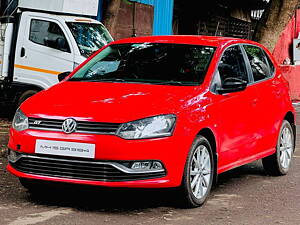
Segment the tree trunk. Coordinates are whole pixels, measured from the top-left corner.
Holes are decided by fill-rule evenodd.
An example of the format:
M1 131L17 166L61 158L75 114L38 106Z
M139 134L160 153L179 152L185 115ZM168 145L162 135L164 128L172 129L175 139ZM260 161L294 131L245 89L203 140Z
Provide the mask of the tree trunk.
M116 25L119 11L121 3L122 0L110 0L107 10L105 14L104 20L104 24L111 34L114 38L114 36L116 33Z
M256 40L265 46L272 52L278 40L280 35L294 14L297 6L300 0L271 0L268 7L265 11L262 19L257 28L257 32L255 36Z

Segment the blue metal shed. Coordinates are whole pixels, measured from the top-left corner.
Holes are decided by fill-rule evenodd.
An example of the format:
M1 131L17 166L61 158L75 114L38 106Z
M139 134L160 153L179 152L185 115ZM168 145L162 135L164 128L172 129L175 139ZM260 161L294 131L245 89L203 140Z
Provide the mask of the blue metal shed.
M154 6L154 16L153 31L153 35L169 35L173 34L172 27L173 16L174 0L131 0L137 2Z
M174 0L129 0L144 4L151 5L154 7L154 14L153 31L152 35L172 35L173 33L172 28L173 20L173 16ZM99 0L99 12L97 18L100 22L102 19L102 10L103 0Z

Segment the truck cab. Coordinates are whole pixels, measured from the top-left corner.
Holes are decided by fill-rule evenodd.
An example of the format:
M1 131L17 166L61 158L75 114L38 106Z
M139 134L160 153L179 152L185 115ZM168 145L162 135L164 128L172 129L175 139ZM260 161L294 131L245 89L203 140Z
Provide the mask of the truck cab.
M29 97L38 92L58 83L58 75L66 72L70 72L93 53L113 40L106 28L99 21L86 17L75 15L54 10L50 12L35 9L31 10L27 8L19 10L13 17L6 17L1 20L0 45L0 101L5 105L13 105L17 106Z

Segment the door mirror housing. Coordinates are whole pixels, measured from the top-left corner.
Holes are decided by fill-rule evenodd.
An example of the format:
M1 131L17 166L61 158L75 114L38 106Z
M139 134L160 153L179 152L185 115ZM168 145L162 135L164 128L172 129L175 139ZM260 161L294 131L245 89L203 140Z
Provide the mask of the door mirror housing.
M68 71L66 72L60 73L58 76L58 78L59 82L63 81L67 76L71 74L72 73Z
M247 86L247 81L238 78L230 77L229 77L224 80L224 81L221 88L217 89L218 93L221 94L237 92L245 90Z
M57 38L56 41L56 49L63 51L66 51L67 50L66 45L66 40L63 38Z

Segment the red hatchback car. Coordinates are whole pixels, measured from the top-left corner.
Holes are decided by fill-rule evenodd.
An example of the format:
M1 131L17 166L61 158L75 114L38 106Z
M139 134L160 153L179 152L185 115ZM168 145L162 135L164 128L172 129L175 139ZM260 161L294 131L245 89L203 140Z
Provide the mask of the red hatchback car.
M151 37L132 38L113 42L96 53L59 84L34 96L23 103L16 113L10 130L8 171L20 178L21 183L30 190L36 190L39 180L117 187L152 188L179 187L183 202L188 206L193 207L203 204L209 195L213 182L220 173L261 158L266 172L273 175L285 175L289 170L295 146L295 114L289 95L288 85L271 55L266 48L252 41L219 37L193 36L157 36Z

